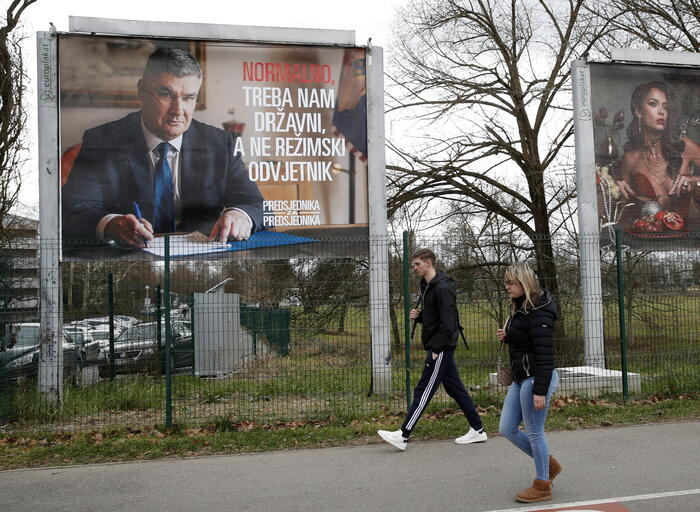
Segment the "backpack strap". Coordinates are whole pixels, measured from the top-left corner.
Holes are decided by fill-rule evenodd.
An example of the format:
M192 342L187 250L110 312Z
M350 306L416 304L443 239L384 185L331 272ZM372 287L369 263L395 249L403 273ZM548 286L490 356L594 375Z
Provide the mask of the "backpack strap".
M469 347L466 338L464 334L464 329L458 319L458 326L461 338L464 344L465 348L465 349L469 350Z
M419 297L416 302L413 309L417 309L422 305L423 299L423 295L419 293ZM417 324L417 321L418 320L414 319L410 337L412 343L414 336Z

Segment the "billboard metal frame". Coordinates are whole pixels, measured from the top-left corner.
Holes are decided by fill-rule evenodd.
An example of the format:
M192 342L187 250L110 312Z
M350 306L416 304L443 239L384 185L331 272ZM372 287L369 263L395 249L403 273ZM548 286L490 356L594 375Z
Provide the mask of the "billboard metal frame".
M39 391L50 395L55 402L61 401L62 348L59 334L62 323L60 264L60 207L58 182L60 178L59 157L60 146L59 133L57 32L37 32L39 97L38 119L39 129L40 194L41 271L40 299L42 334ZM381 47L365 47L367 58L367 112L369 221L370 295L373 392L386 393L391 391L391 375L388 268L384 133L383 51ZM70 16L69 33L86 33L94 35L190 39L255 43L324 46L357 46L354 31L273 27L261 27L123 20Z

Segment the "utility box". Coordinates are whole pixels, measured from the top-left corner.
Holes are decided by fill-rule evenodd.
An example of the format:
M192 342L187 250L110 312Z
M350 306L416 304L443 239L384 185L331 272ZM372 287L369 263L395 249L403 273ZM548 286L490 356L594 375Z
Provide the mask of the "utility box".
M232 372L244 365L245 361L253 356L254 351L253 342L253 337L241 328L240 309L240 296L235 293L195 293L193 299L194 359L194 375L199 376L221 376Z

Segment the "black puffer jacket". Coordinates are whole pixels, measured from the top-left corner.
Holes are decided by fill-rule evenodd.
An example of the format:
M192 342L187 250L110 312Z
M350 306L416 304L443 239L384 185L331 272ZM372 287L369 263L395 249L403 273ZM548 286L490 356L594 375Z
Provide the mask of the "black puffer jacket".
M458 339L459 327L459 322L456 304L456 285L454 280L441 270L437 270L435 277L428 283L425 279L421 279L422 310L416 321L423 323L421 339L425 350L430 350L435 353L439 353L446 349L456 347Z
M534 298L535 309L526 309L522 300L514 302L518 308L508 321L505 342L509 345L510 360L513 371L514 381L520 382L531 376L535 377L533 389L533 393L537 395L546 395L550 383L552 372L555 367L553 349L553 336L554 324L557 318L557 308L549 292L545 290L539 296Z

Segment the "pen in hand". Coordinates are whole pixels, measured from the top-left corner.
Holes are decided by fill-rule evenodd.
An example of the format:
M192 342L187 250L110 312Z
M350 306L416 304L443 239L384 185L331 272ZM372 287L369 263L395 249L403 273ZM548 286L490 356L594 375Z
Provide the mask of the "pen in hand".
M144 223L141 211L139 206L137 202L133 201L134 212L136 217L141 224L144 225ZM144 237L143 242L145 248L147 245L147 241Z

